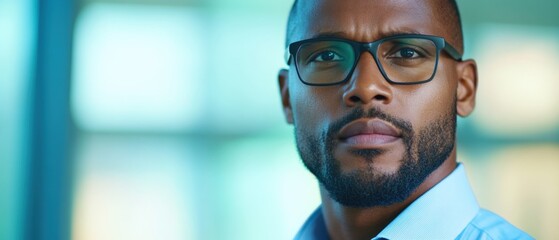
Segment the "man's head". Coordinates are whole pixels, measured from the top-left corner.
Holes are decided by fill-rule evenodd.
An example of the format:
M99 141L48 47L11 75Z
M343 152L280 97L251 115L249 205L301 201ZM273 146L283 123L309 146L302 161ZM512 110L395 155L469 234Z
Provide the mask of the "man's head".
M356 207L367 207L393 204L404 200L435 170L445 161L454 161L456 116L466 116L473 110L477 78L475 63L451 57L450 51L441 49L447 43L453 46L458 52L462 52L462 33L457 9L454 1L444 0L344 0L298 0L290 13L287 35L287 45L303 40L319 38L328 40L293 46L289 60L290 70L280 70L279 81L284 112L288 122L294 124L297 147L305 165L318 179L331 198L345 205ZM446 42L437 46L431 36L443 37Z

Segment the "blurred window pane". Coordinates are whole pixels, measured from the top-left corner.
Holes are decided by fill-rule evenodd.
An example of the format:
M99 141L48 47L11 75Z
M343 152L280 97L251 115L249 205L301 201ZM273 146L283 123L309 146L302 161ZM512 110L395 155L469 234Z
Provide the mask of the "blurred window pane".
M528 27L487 24L479 27L480 36L474 55L478 61L480 78L476 113L474 119L484 132L507 137L513 136L540 135L559 130L559 93L559 67L559 28L541 27Z
M112 130L125 131L135 130L146 131L180 131L194 127L200 115L202 71L205 60L201 15L195 10L184 7L169 6L131 5L100 3L94 3L83 9L77 20L75 40L74 81L72 93L72 107L77 124L84 129L108 131Z
M73 214L72 239L81 240L113 239L117 240L196 239L195 235L198 224L195 218L196 214L194 204L196 200L194 185L195 180L193 174L196 169L195 160L199 158L193 148L176 139L145 137L126 137L90 135L82 138L78 153L78 161L76 169L76 187Z

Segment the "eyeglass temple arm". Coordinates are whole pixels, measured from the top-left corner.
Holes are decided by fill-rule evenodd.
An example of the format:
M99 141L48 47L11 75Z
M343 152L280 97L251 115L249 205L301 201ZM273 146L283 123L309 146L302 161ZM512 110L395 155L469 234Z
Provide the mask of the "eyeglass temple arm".
M443 50L449 54L452 58L458 61L460 61L462 60L462 56L455 48L445 41L445 46L444 44Z
M291 57L291 55L289 51L289 46L288 46L285 51L284 55L284 59L287 65L291 64L290 63Z

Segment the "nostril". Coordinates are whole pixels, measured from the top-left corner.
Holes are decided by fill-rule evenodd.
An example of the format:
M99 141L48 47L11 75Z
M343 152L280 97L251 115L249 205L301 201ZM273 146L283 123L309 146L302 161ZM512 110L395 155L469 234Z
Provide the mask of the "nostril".
M376 100L380 100L383 101L387 99L387 97L383 95L379 95L381 94L377 95L373 98Z
M360 100L360 98L356 96L352 96L348 99L352 102L359 102Z

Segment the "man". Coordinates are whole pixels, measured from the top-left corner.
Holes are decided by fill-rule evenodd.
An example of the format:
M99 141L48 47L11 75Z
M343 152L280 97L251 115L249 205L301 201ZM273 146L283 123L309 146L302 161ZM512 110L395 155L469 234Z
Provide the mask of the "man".
M300 0L295 2L288 20L286 60L290 68L279 71L279 83L284 113L288 123L294 124L297 147L304 164L319 179L322 204L309 218L297 235L297 239L532 239L528 235L494 214L479 207L465 176L464 167L456 161L455 131L457 115L464 117L470 114L474 108L477 83L476 63L472 60L462 60L463 44L461 25L456 3L451 0Z

